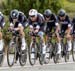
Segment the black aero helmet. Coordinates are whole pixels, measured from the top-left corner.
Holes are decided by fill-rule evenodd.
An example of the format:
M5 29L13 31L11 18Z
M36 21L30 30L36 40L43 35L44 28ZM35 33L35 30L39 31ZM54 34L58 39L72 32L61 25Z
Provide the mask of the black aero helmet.
M58 14L61 18L62 17L66 15L66 13L64 9L60 9L58 12Z
M46 9L44 12L44 16L49 17L50 17L52 13L50 9Z
M17 19L19 15L19 11L15 9L11 11L11 16L13 19Z

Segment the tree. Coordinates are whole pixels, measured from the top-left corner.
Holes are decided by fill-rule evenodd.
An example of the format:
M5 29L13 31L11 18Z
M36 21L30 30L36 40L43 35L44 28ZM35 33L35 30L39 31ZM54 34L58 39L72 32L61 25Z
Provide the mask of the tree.
M42 14L45 9L50 9L54 12L57 13L57 12L61 7L62 9L63 4L63 0L7 0L8 2L6 7L8 10L8 14L9 12L9 11L15 8L21 10L22 11L27 15L29 10L32 8L36 9L40 12L41 12Z

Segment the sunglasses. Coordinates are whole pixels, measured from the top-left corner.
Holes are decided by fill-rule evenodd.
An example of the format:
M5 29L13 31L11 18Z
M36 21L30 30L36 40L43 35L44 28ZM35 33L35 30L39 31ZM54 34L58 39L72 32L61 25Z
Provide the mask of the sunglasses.
M64 17L66 15L59 15L59 17Z
M33 16L29 16L31 17L35 17L35 15L31 15Z
M50 18L50 16L45 16L46 18Z

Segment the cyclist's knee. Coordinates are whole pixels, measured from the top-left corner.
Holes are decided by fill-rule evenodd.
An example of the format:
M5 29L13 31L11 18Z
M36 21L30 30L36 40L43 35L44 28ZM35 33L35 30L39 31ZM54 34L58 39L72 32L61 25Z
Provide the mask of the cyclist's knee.
M2 32L0 32L0 41L2 38Z
M61 38L59 37L56 38L58 43L59 42L61 41Z
M20 31L23 31L24 27L23 28L22 24L19 24L18 27Z
M23 28L24 30L23 26L20 26L19 28L19 32L23 37L24 35L24 33Z
M56 36L57 42L60 42L61 40L59 33L57 33Z
M48 39L48 35L47 34L45 38L46 38L47 41Z
M44 34L41 30L40 32L38 32L39 37L42 39L43 39Z
M67 34L66 37L69 41L70 40L72 39L72 36L69 34Z

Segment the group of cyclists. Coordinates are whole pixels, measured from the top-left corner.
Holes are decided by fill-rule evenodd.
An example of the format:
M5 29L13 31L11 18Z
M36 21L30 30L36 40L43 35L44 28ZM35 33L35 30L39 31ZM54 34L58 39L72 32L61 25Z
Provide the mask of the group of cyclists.
M72 47L72 42L71 44L72 38L71 32L72 33L74 33L75 31L74 26L75 28L74 22L75 24L75 18L72 19L74 20L70 20L70 17L69 17L64 9L60 9L58 12L58 15L56 15L53 13L52 12L50 9L46 9L43 14L39 13L36 9L31 9L29 10L29 14L28 19L24 13L16 9L15 9L11 11L9 15L9 19L10 25L8 28L10 31L14 31L19 34L21 35L21 39L22 43L21 48L23 51L26 47L25 35L24 30L28 25L29 27L29 32L32 34L33 33L39 36L42 41L43 41L42 46L43 44L43 54L47 53L46 52L46 42L48 39L48 34L54 30L55 36L56 34L56 38L57 42L56 40L58 47L58 49L57 54L61 54L61 41L60 32L61 34L65 33L66 35L65 34L67 41L68 44L69 48L68 46L68 51L71 51ZM3 44L4 45L2 41L3 41L2 34L1 30L4 28L5 24L4 15L3 16L2 12L0 12L0 50L1 52L3 48ZM45 35L46 39L45 41L44 34L46 35L46 37ZM12 38L14 38L14 33L13 36ZM14 42L13 40L12 43ZM33 40L33 37L32 38Z

